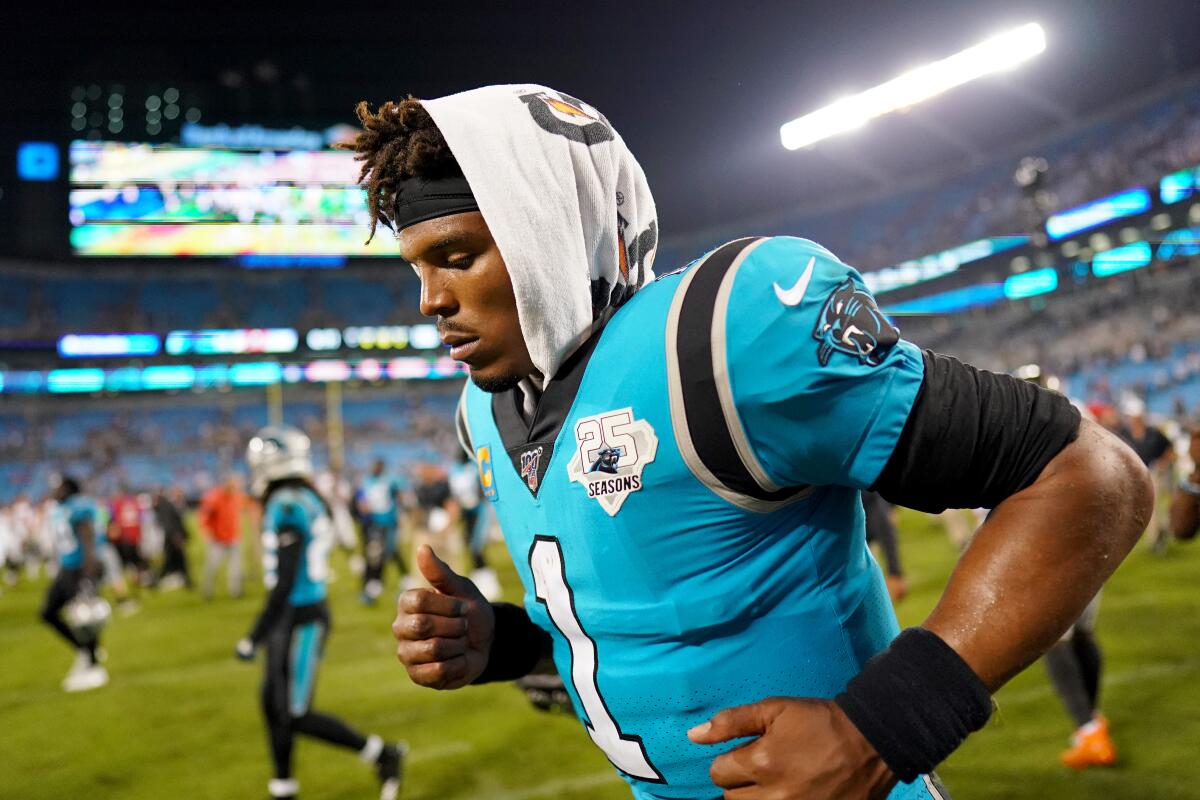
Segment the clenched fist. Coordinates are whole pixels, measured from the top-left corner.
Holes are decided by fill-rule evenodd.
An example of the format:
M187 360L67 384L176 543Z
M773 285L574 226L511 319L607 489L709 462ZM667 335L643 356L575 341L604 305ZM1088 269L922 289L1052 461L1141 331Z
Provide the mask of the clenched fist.
M396 655L416 684L436 689L457 689L469 684L482 673L487 664L495 629L495 619L492 607L473 582L455 572L437 556L428 545L418 548L416 559L417 567L433 588L408 590L400 596L392 631L398 643Z

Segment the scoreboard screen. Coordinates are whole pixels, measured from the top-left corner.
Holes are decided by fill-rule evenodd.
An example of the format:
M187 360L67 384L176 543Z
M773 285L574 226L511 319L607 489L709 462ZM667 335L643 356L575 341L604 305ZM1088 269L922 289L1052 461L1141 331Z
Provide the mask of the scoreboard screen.
M332 150L252 150L110 142L75 141L70 145L69 170L70 243L77 256L397 256L390 236L379 236L366 245L368 216L365 194L355 183L360 167L351 153Z

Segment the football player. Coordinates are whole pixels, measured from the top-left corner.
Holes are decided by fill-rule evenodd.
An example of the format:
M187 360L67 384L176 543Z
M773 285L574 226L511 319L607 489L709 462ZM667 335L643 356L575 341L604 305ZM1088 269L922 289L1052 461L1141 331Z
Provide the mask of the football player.
M386 473L386 463L381 459L377 459L359 491L358 500L366 565L363 575L363 588L361 598L365 604L373 605L382 592L384 570L387 561L395 561L402 578L407 572L398 542L400 496L404 488L399 481Z
M858 273L814 242L789 237L737 239L654 281L649 274L658 230L643 173L605 116L579 99L539 86L500 86L426 102L413 100L357 109L364 129L355 142L373 222L389 225L421 281L420 311L437 319L444 343L472 372L458 411L463 448L475 455L525 591L524 608L489 601L425 547L417 561L432 587L402 594L393 628L399 658L416 684L442 689L522 677L551 654L586 731L642 800L674 798L940 798L932 769L989 718L993 692L1058 640L1133 545L1150 513L1150 484L1143 465L1122 442L1086 421L1058 394L914 347L881 315ZM934 512L953 506L993 508L960 561L936 609L921 626L900 632L878 567L867 551L859 492L869 487L892 503Z
M1189 435L1189 457L1192 464L1192 470L1188 475L1180 480L1173 495L1170 508L1170 526L1172 534L1181 541L1194 539L1200 531L1200 425L1192 428Z
M1171 476L1175 453L1170 440L1161 429L1147 421L1145 403L1140 397L1128 395L1121 399L1120 409L1123 419L1116 432L1138 455L1149 470L1156 487L1154 512L1148 524L1145 534L1152 552L1162 556L1166 551L1170 540L1169 522L1159 511L1159 487L1168 488L1172 482Z
M99 631L91 629L74 630L63 617L63 609L82 592L93 594L103 572L99 551L105 545L105 528L102 515L96 502L81 492L79 482L69 475L58 476L52 495L57 504L52 507L53 521L59 553L59 569L49 588L40 613L43 620L76 650L75 662L61 684L67 692L89 691L106 685L110 677L98 658Z
M1065 766L1075 769L1114 765L1117 760L1116 747L1111 735L1107 718L1099 712L1099 693L1103 672L1103 655L1095 632L1101 597L1098 591L1082 614L1070 627L1057 643L1046 652L1043 660L1053 687L1076 726L1069 748L1060 754L1060 762ZM1016 376L1043 388L1056 389L1062 384L1060 380L1036 364L1028 364L1015 371ZM1093 414L1084 406L1076 401L1075 405L1083 419L1094 420Z
M236 643L236 657L251 661L260 647L267 651L261 697L275 773L267 787L272 798L296 798L299 786L292 774L292 753L295 734L302 734L357 752L363 761L374 765L381 784L380 800L395 800L399 792L404 746L385 742L378 735L364 736L338 718L311 709L319 664L331 621L326 599L327 558L335 537L328 507L312 485L313 474L308 437L294 428L268 426L250 441L247 452L253 492L263 503L262 532L264 582L269 592L266 604L248 636Z
M148 581L148 565L141 551L143 537L142 510L138 497L127 485L121 484L118 495L110 502L109 541L115 546L124 573L133 577L129 580L130 586L141 587Z
M869 545L878 545L883 557L885 570L885 579L889 594L893 603L898 603L908 595L908 585L900 559L897 532L893 519L894 507L876 493L870 491L861 493L864 509L866 538Z
M502 590L496 572L487 564L484 551L486 546L491 519L488 507L483 503L479 474L466 451L460 451L455 465L450 468L448 479L450 491L457 506L465 542L471 558L471 572L469 577L489 600L499 599Z

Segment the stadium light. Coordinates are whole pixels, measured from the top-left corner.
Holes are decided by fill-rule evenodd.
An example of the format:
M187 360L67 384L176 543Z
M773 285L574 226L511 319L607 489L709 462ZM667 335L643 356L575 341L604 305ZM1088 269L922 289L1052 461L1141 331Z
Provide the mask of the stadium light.
M802 148L840 133L860 127L873 118L911 106L983 76L1012 68L1045 50L1046 44L1043 28L1035 23L1028 23L941 60L922 66L859 94L848 97L782 125L780 135L783 146L791 151Z

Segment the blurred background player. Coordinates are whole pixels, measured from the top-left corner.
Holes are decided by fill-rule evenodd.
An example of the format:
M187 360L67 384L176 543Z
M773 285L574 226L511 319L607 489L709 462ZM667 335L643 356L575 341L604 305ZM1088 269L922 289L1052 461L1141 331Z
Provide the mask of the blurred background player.
M1188 457L1191 463L1185 477L1181 478L1173 494L1170 512L1170 523L1172 534L1181 541L1192 540L1200 530L1200 424L1190 428L1189 437Z
M1165 552L1169 542L1168 522L1161 508L1167 489L1172 485L1171 472L1175 454L1168 437L1158 427L1147 422L1145 404L1139 397L1130 395L1123 398L1120 409L1124 418L1115 431L1138 455L1149 469L1155 484L1155 503L1153 515L1147 527L1146 536L1152 551L1159 554Z
M385 460L378 459L373 463L370 473L364 480L358 494L358 507L362 524L362 535L365 564L363 580L362 601L367 604L374 604L382 592L385 562L394 561L402 578L407 572L398 542L399 518L403 485L398 479L387 473Z
M420 461L413 467L415 506L414 513L410 515L413 521L412 548L414 556L421 544L428 544L444 554L450 563L459 563L463 549L463 538L457 534L462 516L460 507L452 492L449 474L441 465L430 461ZM404 590L427 585L423 576L415 572L405 579L403 586Z
M27 578L35 579L39 573L44 562L53 558L52 541L49 547L43 547L40 541L40 512L25 493L19 493L10 507L11 521L16 539L21 548L20 560Z
M1095 766L1108 766L1116 763L1117 755L1115 745L1110 735L1108 719L1097 711L1102 670L1102 655L1094 631L1100 598L1098 593L1078 620L1044 656L1044 661L1053 686L1077 727L1072 737L1071 747L1060 755L1060 760L1067 768L1080 769Z
M216 575L222 564L226 564L229 593L231 597L240 598L243 592L243 558L241 543L243 516L248 504L247 496L242 492L237 474L229 473L222 484L213 488L206 493L200 505L197 519L205 538L206 548L205 568L200 589L205 599L212 599Z
M57 503L52 492L43 498L38 506L36 539L37 546L46 575L51 579L55 577L59 569L59 554L60 546L57 522Z
M868 544L876 546L883 554L885 580L890 598L894 604L899 602L908 594L908 586L901 564L896 529L893 517L895 512L894 507L877 493L867 491L862 493L862 499L866 521L866 535Z
M21 566L22 545L16 530L11 509L5 506L0 506L0 570L3 574L3 580L4 584L11 587L17 584Z
M92 590L103 569L97 549L106 540L97 502L81 493L79 483L71 476L60 476L52 497L57 503L54 509L54 522L59 552L59 569L47 592L40 614L43 620L76 650L76 658L62 685L67 692L86 691L104 686L110 680L107 671L100 663L98 655L99 641L98 631L83 636L69 626L63 616L63 610L82 591Z
M484 552L487 542L491 519L488 506L483 502L478 469L465 452L460 450L456 455L455 464L450 468L448 478L450 494L456 504L463 535L471 559L470 578L488 600L498 600L501 593L500 583L494 570L487 564Z
M385 743L379 735L363 736L340 719L311 709L319 664L331 621L326 599L327 558L335 540L328 506L312 485L313 471L308 437L293 428L271 427L263 429L249 444L246 457L251 470L252 492L263 501L262 533L264 582L269 592L266 603L249 635L237 643L236 655L250 661L260 646L266 646L265 671L261 697L275 773L267 788L272 798L296 798L299 789L291 768L295 734L302 734L358 752L363 761L374 765L381 784L380 800L395 800L400 786L403 746Z
M353 491L350 483L330 468L318 473L315 480L315 486L329 508L334 529L336 543L344 550L349 552L353 571L357 574L361 574L362 568L361 556L355 552L358 539L356 535L354 518L350 506L353 499Z
M190 590L193 586L188 564L186 545L187 541L187 529L182 516L186 502L180 489L173 487L169 489L161 488L155 494L153 502L153 511L163 535L163 559L157 583L161 590L171 590L183 586Z
M1102 653L1094 632L1100 604L1101 591L1096 593L1079 618L1044 656L1044 664L1053 687L1076 726L1069 748L1060 754L1060 763L1075 770L1116 764L1117 752L1109 731L1109 721L1097 710L1103 667ZM1040 365L1030 364L1018 368L1014 374L1043 388L1060 391L1063 382ZM1100 422L1123 439L1129 440L1115 423L1115 415L1106 412ZM1084 419L1093 419L1093 414L1080 403L1071 401Z
M126 485L122 484L118 495L111 500L110 507L109 540L115 547L124 573L131 578L131 584L135 586L145 585L149 580L148 565L141 551L143 536L142 508L137 495Z

